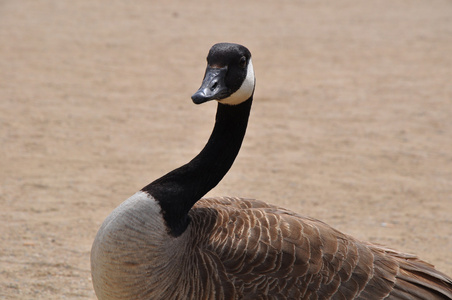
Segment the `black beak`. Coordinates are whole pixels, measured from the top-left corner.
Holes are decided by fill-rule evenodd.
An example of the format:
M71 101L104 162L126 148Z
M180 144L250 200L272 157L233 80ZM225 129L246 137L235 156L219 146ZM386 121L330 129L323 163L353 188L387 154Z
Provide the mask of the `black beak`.
M227 72L227 67L219 68L213 68L208 66L201 86L197 92L191 96L192 99L195 104L200 104L212 100L220 100L224 98L228 95L228 89L225 84L224 80Z

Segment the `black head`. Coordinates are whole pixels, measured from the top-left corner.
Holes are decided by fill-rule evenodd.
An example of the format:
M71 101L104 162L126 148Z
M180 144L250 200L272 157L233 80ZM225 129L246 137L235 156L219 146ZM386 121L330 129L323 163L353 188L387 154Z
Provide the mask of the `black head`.
M239 104L247 100L253 95L255 82L254 71L251 59L251 53L247 48L239 44L227 43L217 43L210 50L207 59L207 67L201 87L192 97L194 103L199 104L211 100L216 100L222 104L235 105Z

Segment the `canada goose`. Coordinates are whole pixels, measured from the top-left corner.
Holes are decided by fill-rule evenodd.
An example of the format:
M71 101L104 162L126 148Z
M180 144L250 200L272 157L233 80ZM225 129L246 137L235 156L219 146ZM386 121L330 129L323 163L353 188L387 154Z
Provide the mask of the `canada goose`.
M217 185L230 168L239 150L245 133L254 92L255 80L250 51L244 46L222 42L211 47L207 58L208 64L201 87L191 98L197 104L212 100L218 100L216 120L213 131L204 149L190 162L154 181L121 204L104 221L93 243L91 254L91 269L94 288L98 299L335 299L452 299L452 279L436 270L433 266L413 256L361 241L340 232L320 221L256 200L236 198L200 198Z

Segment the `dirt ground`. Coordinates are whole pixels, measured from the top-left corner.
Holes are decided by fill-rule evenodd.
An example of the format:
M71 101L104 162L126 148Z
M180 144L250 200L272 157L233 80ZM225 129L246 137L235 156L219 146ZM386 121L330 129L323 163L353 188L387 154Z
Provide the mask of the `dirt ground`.
M121 202L154 179L188 161L202 148L211 131L216 105L212 103L196 106L189 97L200 85L205 67L205 57L212 44L223 41L243 43L252 51L257 81L257 86L249 128L240 154L229 174L209 195L225 195L258 198L322 220L342 231L360 238L418 255L452 276L452 2L447 0L299 1L181 1L109 1L3 0L0 6L0 299L96 299L91 285L89 257L91 244L102 221Z

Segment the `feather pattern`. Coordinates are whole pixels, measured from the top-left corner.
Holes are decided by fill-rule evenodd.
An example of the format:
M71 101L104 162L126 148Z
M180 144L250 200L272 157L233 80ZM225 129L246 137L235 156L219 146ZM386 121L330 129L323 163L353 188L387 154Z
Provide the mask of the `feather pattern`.
M199 272L199 282L207 280L209 289L201 293L208 299L445 299L452 298L452 282L449 278L415 256L399 252L376 245L359 241L332 228L321 221L300 215L284 209L255 200L225 197L201 199L190 212L191 222L187 234L202 263L195 265L204 267Z

